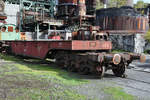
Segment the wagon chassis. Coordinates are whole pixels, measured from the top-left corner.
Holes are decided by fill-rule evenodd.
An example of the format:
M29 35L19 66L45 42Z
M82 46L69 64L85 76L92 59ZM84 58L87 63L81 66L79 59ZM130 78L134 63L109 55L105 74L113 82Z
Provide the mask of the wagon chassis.
M55 59L55 63L62 68L66 69L69 71L73 72L77 72L81 74L90 74L90 73L98 75L101 79L103 77L105 72L108 70L112 70L115 76L120 77L126 77L125 71L129 64L134 60L139 60L143 61L145 60L145 56L138 54L125 53L117 54L110 53L109 50L111 47L111 42L105 42L105 50L103 46L101 49L98 44L105 41L7 41L6 44L9 45L9 51L11 47L12 54L35 58L42 59L50 58L51 59ZM91 45L84 45L91 43L96 43L96 46L90 48ZM79 43L81 43L83 44L79 46ZM78 46L78 48L75 47ZM95 49L98 48L100 49Z

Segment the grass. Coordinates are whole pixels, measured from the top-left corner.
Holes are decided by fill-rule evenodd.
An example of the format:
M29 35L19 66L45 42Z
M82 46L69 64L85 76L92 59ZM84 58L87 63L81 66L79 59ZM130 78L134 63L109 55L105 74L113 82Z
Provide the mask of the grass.
M77 74L68 73L67 71L63 70L62 70L58 68L51 67L47 65L43 65L27 64L14 64L14 66L16 66L19 70L20 71L16 71L12 73L15 74L29 74L34 76L38 76L38 77L52 80L53 78L53 81L60 83L60 82L67 85L78 85L83 83L87 83L88 81L82 79L78 79L80 78L75 75ZM10 73L11 75L12 72L7 72L8 75Z
M115 49L117 50L112 50L112 53L118 53L127 52L123 50L119 50Z
M146 50L145 49L144 54L150 54L150 49Z
M87 97L83 95L78 94L70 90L67 90L63 91L54 91L53 95L53 99L55 100L63 98L65 100L87 100ZM69 97L69 98L68 99L68 97Z
M13 56L3 55L5 54L0 54L0 58L1 58L7 61L20 61L20 60Z
M36 89L31 89L33 90L25 89L26 88L18 90L18 92L23 93L24 96L21 96L14 99L17 100L87 100L86 96L85 96L78 94L77 93L70 90L65 90L63 91L57 90L53 88L53 90L48 90L44 91L46 90Z
M122 88L118 87L106 87L108 88L104 88L104 92L109 94L112 95L113 99L116 100L136 100L134 96L131 95L124 92Z
M20 63L14 64L12 65L15 66L20 70L12 72L7 72L7 74L23 74L21 73L26 74L28 74L41 77L41 78L50 79L54 79L54 81L58 81L64 84L73 85L78 85L83 83L87 83L89 81L81 79L80 78L75 75L77 74L69 73L66 71L56 67L57 66L52 65L36 64L29 64L25 63L19 59L18 59L13 56L1 55L2 58L8 61L13 61L18 62Z
M149 42L150 42L150 28L145 36L145 39Z
M27 63L20 59L12 56L2 55L0 55L0 57L6 60L6 62L7 63L0 65L0 87L5 87L3 88L7 90L7 99L10 100L87 100L86 96L78 94L77 92L70 89L71 86L83 84L87 84L89 81L82 79L80 79L77 75L73 73L69 73L66 71L56 67L52 64L37 64ZM0 100L3 100L4 98L1 99L1 95L0 96ZM6 93L1 93L1 91L0 90L0 94L4 94Z

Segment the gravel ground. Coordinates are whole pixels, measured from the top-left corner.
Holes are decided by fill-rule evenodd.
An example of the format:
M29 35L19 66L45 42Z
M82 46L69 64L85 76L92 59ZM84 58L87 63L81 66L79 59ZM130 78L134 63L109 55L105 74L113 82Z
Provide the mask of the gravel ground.
M99 79L95 79L94 75L93 78L88 79L92 81L90 84L76 87L77 88L79 93L88 95L93 96L95 96L99 98L104 98L109 100L112 97L110 97L104 93L102 92L100 88L103 88L103 86L109 86L118 87L118 86L123 88L125 92L134 96L138 98L136 99L143 100L150 100L150 56L148 55L147 54L147 59L145 63L141 63L137 61L134 62L130 65L134 68L130 69L128 69L127 68L126 73L128 76L127 78L121 78L113 76L113 73L110 71L108 71L104 77L105 78L101 80ZM101 87L101 84L105 84L103 85ZM89 77L88 75L87 77ZM138 69L140 70L137 70ZM109 98L106 98L107 97Z
M114 87L119 87L123 88L123 89L125 92L134 96L138 98L136 99L143 100L150 100L150 73L136 71L132 69L128 69L126 73L128 74L128 77L126 78L121 78L113 76L112 72L111 71L107 72L103 79L102 80L98 79L96 79L93 75L93 79L87 79L93 82L89 83L91 84L82 85L74 87L80 94L89 95L87 96L97 97L103 100L107 100L111 99L111 96L107 95L102 91L101 91L105 86L109 87L107 86ZM87 77L89 77L88 75Z

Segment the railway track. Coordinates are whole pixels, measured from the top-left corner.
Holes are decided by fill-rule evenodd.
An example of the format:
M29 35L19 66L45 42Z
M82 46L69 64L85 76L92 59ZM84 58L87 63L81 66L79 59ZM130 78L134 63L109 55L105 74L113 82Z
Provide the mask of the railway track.
M140 91L148 93L150 93L150 89L149 91L150 87L149 88L150 84L150 81L143 78L143 80L140 75L139 78L138 78L134 76L131 75L127 77L122 79L122 78L117 79L119 78L116 79L118 80L114 79L113 80L117 85L122 86L129 88L130 88ZM134 73L137 75L140 73L142 76L143 73L148 74L150 74L146 72L136 71L134 70L133 69L129 69L129 70L133 70ZM144 74L142 77L146 77Z
M127 85L119 83L118 83L117 84L122 86L122 85L126 87L132 88L137 90L145 92L150 93L150 90L146 89L143 89L133 86L125 84ZM128 80L133 81L137 83L137 82L146 84L150 85L150 82L148 82L144 81L131 78L127 78L124 80Z

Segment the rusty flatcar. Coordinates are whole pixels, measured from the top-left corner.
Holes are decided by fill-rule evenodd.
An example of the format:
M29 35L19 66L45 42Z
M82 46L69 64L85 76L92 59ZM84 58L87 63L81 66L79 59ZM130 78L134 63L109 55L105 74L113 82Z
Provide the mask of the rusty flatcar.
M25 37L29 34L24 30L30 30L31 36L30 34L31 40L27 39L23 40L19 39L17 40L4 40L9 47L12 53L16 55L20 55L25 56L42 59L48 58L56 60L56 63L70 71L82 73L82 74L95 73L102 77L106 70L111 69L115 75L121 77L125 76L125 69L132 61L137 59L143 61L145 60L145 56L138 54L125 53L115 54L110 52L112 48L112 44L109 40L109 34L104 32L100 32L99 26L95 26L95 15L93 11L95 9L94 4L95 6L94 0L59 0L58 6L58 13L54 14L54 9L48 10L52 7L56 7L56 4L52 5L51 0L46 1L50 3L41 3L40 0L22 0L20 3L20 15L18 28L22 31L25 31ZM91 9L86 9L87 6L91 7ZM28 22L30 24L24 24ZM88 3L91 1L93 3ZM56 17L51 17L54 15ZM92 4L92 6L89 5Z

